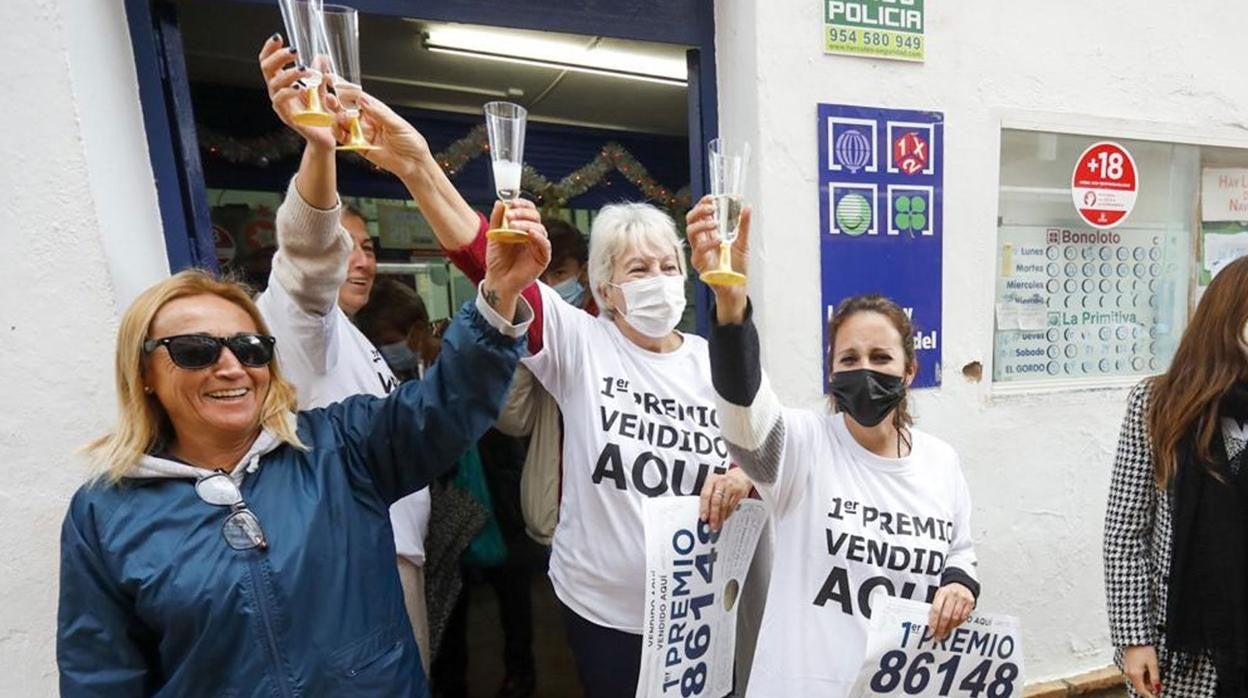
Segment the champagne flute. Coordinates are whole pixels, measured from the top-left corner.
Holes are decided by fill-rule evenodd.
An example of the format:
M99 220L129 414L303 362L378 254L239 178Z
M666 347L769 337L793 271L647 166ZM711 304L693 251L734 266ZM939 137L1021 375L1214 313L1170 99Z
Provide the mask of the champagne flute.
M707 284L722 286L733 286L745 284L746 276L733 270L731 248L739 229L746 172L749 163L750 149L748 142L742 143L738 150L731 150L723 139L717 138L708 143L708 168L710 179L710 189L720 246L720 258L718 267L705 272L699 277Z
M335 94L349 119L349 135L346 143L337 146L337 150L358 151L376 150L380 147L369 143L362 133L359 118L359 100L361 93L361 69L359 55L358 10L341 5L323 5L324 26Z
M506 212L518 197L520 193L523 164L523 153L527 113L526 109L514 103L495 101L484 105L496 193L499 199L505 206L502 227L487 231L488 239L506 243L524 243L529 239L525 232L509 228L507 223Z
M335 117L323 108L319 93L319 87L322 81L322 71L329 63L328 48L322 18L322 0L278 0L291 47L296 49L298 61L308 67L308 74L301 79L306 87L306 108L292 115L295 123L306 126L324 127L332 125Z

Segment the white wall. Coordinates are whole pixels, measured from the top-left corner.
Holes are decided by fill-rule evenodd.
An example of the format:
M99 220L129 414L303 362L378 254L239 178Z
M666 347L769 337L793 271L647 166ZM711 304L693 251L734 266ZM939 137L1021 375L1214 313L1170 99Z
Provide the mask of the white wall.
M1198 0L1180 5L1154 0L1007 2L992 0L927 1L927 61L919 65L822 54L822 6L818 0L722 0L716 3L721 135L750 139L756 159L749 197L756 207L750 289L756 301L769 373L784 402L821 409L819 224L817 182L816 104L820 102L944 111L946 147L943 293L944 385L917 397L919 425L956 446L976 500L975 532L984 587L981 609L1019 614L1025 626L1028 681L1075 674L1111 662L1101 573L1101 530L1110 467L1124 405L1125 389L1005 397L992 394L990 382L974 383L962 377L961 366L979 360L991 377L999 132L1003 117L1014 123L1033 117L1056 130L1101 130L1121 136L1163 135L1248 147L1248 100L1235 56L1248 20L1248 4Z
M121 0L0 2L0 61L8 72L0 147L0 313L0 379L5 395L0 411L0 667L5 667L0 696L47 696L56 695L55 630L60 525L69 497L84 479L87 468L73 450L106 429L113 413L112 354L118 303L167 270L155 203L155 192L138 111L133 63ZM119 262L110 265L105 247Z

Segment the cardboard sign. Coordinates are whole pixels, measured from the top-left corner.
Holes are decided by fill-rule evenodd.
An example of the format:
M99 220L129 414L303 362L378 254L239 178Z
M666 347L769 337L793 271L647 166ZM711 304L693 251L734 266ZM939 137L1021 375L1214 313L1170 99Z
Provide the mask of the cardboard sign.
M874 597L865 660L850 696L891 696L967 698L1021 698L1024 688L1023 648L1018 620L1011 616L974 613L943 641L936 642L928 624L930 605L881 594Z
M732 690L737 610L742 587L767 516L763 503L746 499L718 532L712 532L707 524L700 521L698 496L649 498L643 502L647 562L645 620L641 667L635 698L689 698L697 696L720 698Z

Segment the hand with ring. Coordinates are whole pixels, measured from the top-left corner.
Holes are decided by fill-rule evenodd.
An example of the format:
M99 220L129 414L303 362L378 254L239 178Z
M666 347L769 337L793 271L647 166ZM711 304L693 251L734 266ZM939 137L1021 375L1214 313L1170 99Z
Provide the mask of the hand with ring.
M753 484L745 473L739 468L734 468L723 474L710 474L705 482L700 494L700 519L709 523L712 530L718 530L735 510L740 501L750 494Z

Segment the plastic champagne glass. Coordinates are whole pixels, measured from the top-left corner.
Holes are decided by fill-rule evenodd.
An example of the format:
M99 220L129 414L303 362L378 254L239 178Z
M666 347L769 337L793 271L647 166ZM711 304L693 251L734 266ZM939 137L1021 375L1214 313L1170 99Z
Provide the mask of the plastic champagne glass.
M508 227L506 212L520 195L523 167L523 154L527 113L526 109L516 104L507 102L495 101L484 106L496 193L505 208L502 227L488 230L488 239L506 243L525 243L528 239L527 233Z
M349 120L349 134L346 142L338 146L337 150L358 151L375 150L379 147L369 143L363 134L360 124L359 101L361 93L361 66L359 56L359 24L357 9L340 5L326 4L323 8L323 17L334 90L337 98Z
M323 79L322 72L330 61L322 17L322 0L278 0L290 46L296 49L297 61L308 67L309 72L302 80L306 87L305 108L292 116L293 120L300 125L325 127L332 125L335 117L322 106L318 89Z
M742 143L739 148L731 149L723 139L717 138L708 143L708 170L710 178L710 189L720 246L719 264L717 268L705 271L700 277L702 281L710 285L733 286L745 284L746 276L732 269L732 245L738 235L746 173L749 164L750 148L749 143Z

